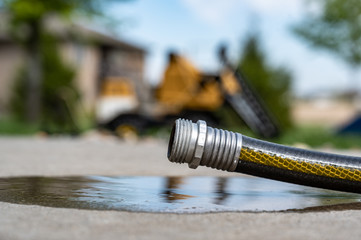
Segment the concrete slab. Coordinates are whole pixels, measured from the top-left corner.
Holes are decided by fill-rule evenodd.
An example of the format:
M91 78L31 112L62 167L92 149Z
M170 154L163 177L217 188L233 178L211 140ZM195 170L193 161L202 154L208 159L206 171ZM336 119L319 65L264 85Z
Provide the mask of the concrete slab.
M66 209L4 203L0 203L0 239L185 239L189 238L196 239L359 239L361 232L359 225L361 218L361 211L356 210L350 211L303 213L223 213L201 214L166 214ZM128 143L110 138L98 138L82 139L60 138L49 139L33 138L16 138L0 137L0 177L17 176L58 176L81 175L124 175L128 176L143 175L191 176L200 175L225 176L236 175L205 168L200 168L196 170L189 169L186 165L176 165L168 162L166 158L167 142L149 140Z

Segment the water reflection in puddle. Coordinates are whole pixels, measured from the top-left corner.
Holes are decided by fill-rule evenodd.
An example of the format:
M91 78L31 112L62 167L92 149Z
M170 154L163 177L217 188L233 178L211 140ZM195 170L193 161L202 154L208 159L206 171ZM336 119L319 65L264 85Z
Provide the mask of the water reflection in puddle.
M322 190L258 178L240 177L130 177L85 176L87 177L30 177L4 178L0 179L0 201L21 204L28 204L55 207L87 209L153 212L194 213L240 211L276 211L292 209L302 209L314 207L348 203L359 204L361 195Z

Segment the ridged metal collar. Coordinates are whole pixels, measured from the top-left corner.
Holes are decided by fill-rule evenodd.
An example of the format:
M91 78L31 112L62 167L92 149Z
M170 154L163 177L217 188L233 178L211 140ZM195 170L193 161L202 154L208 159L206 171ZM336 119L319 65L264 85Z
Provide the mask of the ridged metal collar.
M190 168L196 168L200 165L223 170L230 171L234 171L237 166L242 146L242 136L241 134L209 127L208 128L206 122L201 120L196 123L192 123L190 120L178 119L175 123L171 135L168 148L168 157L171 162L182 163L188 163Z

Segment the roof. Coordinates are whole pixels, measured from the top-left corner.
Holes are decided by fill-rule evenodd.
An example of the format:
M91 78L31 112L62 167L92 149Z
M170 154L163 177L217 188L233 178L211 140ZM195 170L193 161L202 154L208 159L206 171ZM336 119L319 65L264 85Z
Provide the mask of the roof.
M138 51L144 53L146 53L146 49L135 44L132 44L117 37L107 34L90 29L80 25L75 24L74 27L78 30L84 31L83 32L83 34L87 36L90 39L101 45L106 46L119 48L128 49L134 51Z
M146 53L146 48L130 43L112 35L91 29L80 24L72 22L66 22L61 20L57 17L52 16L45 21L45 27L51 32L60 38L65 40L78 39L83 40L100 45L106 47L120 48L141 53ZM0 43L9 43L13 42L12 38L8 35L6 30L7 26L8 19L8 15L0 12Z

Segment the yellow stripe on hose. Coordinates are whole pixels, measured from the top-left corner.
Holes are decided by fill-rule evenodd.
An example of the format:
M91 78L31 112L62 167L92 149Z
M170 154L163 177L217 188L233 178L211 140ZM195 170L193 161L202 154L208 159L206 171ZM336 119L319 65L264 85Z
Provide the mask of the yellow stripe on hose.
M361 170L342 167L338 166L307 162L303 161L297 161L289 158L285 158L277 156L273 156L266 153L256 151L252 149L246 148L242 148L240 158L240 160L252 162L264 165L292 171L299 172L316 175L348 180L353 181L361 181Z

